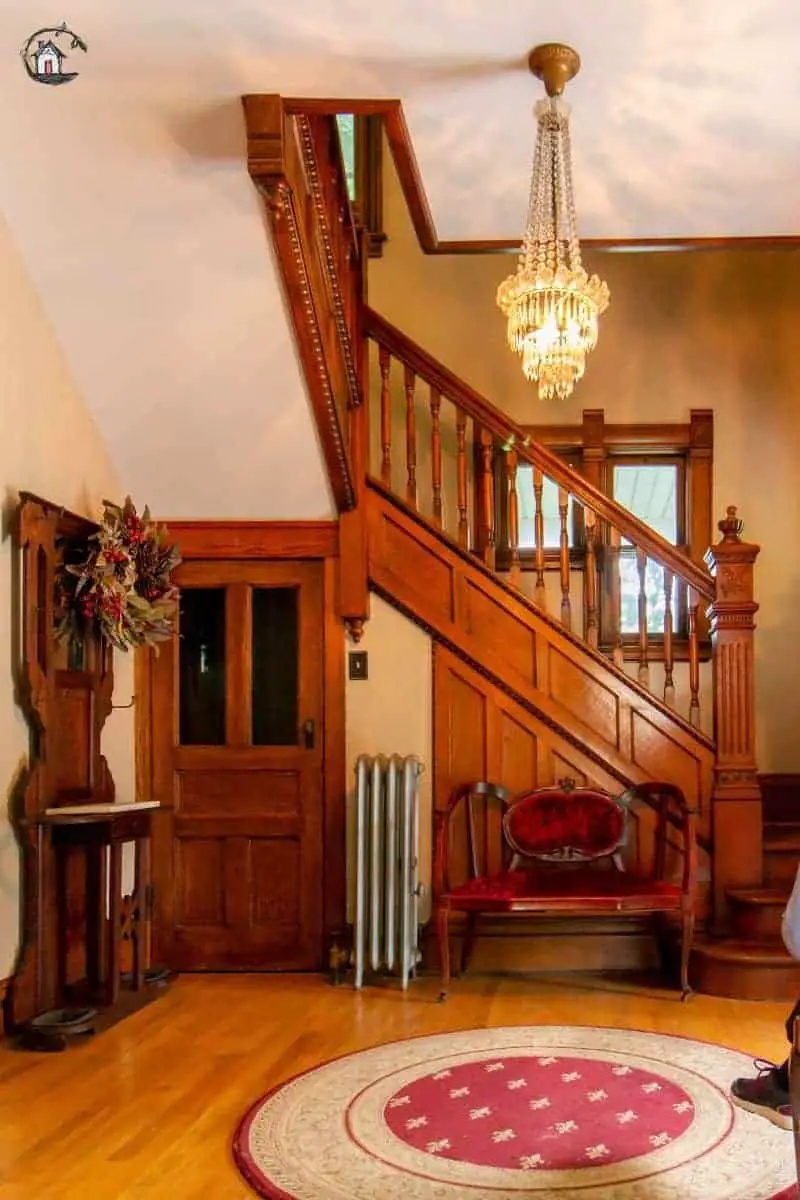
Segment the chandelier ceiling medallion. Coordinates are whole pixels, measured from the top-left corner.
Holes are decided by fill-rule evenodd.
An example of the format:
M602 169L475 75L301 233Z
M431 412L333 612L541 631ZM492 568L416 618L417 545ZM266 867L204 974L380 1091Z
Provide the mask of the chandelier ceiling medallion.
M598 317L609 306L609 287L595 275L589 277L582 265L576 222L569 128L569 108L561 98L566 83L576 75L581 65L577 52L564 45L551 43L538 46L529 55L530 71L544 82L547 98L536 103L537 132L527 221L517 272L498 286L497 303L507 319L507 333L510 349L522 356L522 369L527 379L538 384L540 399L566 398L584 373L587 354L595 347L598 335Z

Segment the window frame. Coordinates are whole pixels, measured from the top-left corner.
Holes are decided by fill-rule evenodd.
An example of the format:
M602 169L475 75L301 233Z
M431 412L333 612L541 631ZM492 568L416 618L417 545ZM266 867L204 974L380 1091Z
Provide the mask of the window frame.
M713 517L713 409L691 409L689 422L622 424L606 423L604 409L586 409L581 424L525 426L525 433L556 455L613 499L613 466L664 463L679 463L678 502L678 549L694 562L702 565L705 552L712 543ZM611 622L612 594L607 546L596 547L599 574L598 605L600 649L609 654L617 640L616 621ZM495 517L497 534L496 567L501 571L509 569L507 486L502 453L495 453L494 468ZM673 660L688 660L688 602L685 588L679 588L673 635ZM582 509L576 506L571 534L570 567L579 570L585 559L585 539ZM701 661L709 659L711 650L706 617L702 605L698 610L698 638ZM624 660L639 659L639 634L622 634L621 642ZM648 654L653 662L663 658L663 633L648 633ZM519 550L519 563L521 571L535 571L535 549ZM560 550L547 548L544 557L545 571L559 570Z

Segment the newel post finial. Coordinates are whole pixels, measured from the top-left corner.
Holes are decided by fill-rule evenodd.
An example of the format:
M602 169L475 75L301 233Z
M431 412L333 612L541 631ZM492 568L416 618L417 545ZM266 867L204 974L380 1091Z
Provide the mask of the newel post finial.
M722 542L741 542L741 534L744 528L744 522L737 517L737 506L728 506L726 512L726 516L718 522L718 529L722 535Z
M754 654L755 616L759 606L754 599L754 567L761 547L741 540L743 525L735 506L728 506L726 516L717 523L722 539L706 551L705 562L715 582L715 596L707 611L710 624L714 694L714 729L716 756L712 797L714 832L714 928L721 933L727 925L727 890L733 887L759 887L762 882L762 815L755 740L755 699Z

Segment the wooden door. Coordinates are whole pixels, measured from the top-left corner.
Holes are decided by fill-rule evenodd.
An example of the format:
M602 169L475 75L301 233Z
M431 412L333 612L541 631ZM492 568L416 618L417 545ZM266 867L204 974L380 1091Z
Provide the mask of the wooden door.
M323 742L324 626L322 565L314 562L189 562L184 563L175 575L182 592L178 632L153 662L151 695L154 796L161 804L154 841L155 959L179 970L318 970L322 957L323 903Z

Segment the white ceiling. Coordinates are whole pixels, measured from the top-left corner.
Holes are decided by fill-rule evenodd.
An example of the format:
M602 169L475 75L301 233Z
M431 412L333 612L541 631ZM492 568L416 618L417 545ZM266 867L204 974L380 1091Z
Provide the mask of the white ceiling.
M55 10L37 0L1 0L0 203L76 376L126 479L153 481L155 506L197 514L209 477L229 480L219 515L260 515L279 493L280 515L313 516L330 503L318 480L312 488L297 470L275 487L263 471L271 448L286 463L314 434L298 375L285 376L291 350L258 200L246 174L239 96L246 94L401 96L441 238L508 238L521 232L533 141L532 106L542 91L524 67L527 49L540 40L567 40L583 55L583 71L570 87L579 221L583 236L630 237L800 234L800 8L794 0L436 0L71 0ZM27 78L18 51L29 34L55 17L87 40L89 53L74 55L81 77L62 87L43 87ZM219 416L230 418L221 439Z

